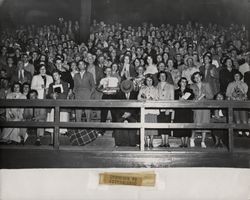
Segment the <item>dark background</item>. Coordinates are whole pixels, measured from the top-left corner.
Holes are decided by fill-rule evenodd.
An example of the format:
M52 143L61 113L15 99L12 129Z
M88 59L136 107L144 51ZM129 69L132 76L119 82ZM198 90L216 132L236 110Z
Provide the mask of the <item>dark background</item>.
M219 24L225 24L236 23L249 25L250 0L92 0L92 14L91 19L102 20L107 23L120 22L126 24L136 25L144 21L151 22L155 24L168 23L184 23L189 20L203 22L201 23L215 22ZM61 16L66 19L79 20L80 16L80 6L81 0L0 0L0 20L1 28L6 28L7 26L14 27L19 24L28 24L32 23L37 24L42 24L55 23L59 16Z

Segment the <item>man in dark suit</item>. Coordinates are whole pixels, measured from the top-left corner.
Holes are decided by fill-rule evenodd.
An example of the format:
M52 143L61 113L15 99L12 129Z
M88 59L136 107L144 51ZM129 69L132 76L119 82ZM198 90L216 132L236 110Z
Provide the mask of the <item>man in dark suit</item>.
M114 131L114 135L115 141L116 146L136 146L139 142L139 136L137 135L137 131L132 129L127 130L125 129L119 129ZM133 82L130 80L123 80L120 87L121 89L117 95L117 99L126 100L137 100L138 92L135 92L134 89ZM124 109L119 109L119 112L117 112L117 122L122 122L127 123L131 122L134 123L138 121L139 121L139 113L138 109L134 108L128 108Z
M25 70L24 69L24 62L21 60L20 59L17 63L17 68L18 69L14 70L12 77L11 75L11 84L15 83L13 82L18 82L22 84L26 82L29 83L31 83L32 77L31 73Z

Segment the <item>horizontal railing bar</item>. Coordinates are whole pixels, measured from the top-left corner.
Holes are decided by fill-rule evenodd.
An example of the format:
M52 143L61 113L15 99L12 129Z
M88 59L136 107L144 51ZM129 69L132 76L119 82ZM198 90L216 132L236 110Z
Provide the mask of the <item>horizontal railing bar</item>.
M239 129L249 129L249 124L239 124L215 123L206 124L184 123L146 123L142 124L138 122L139 123L111 123L89 122L57 122L59 123L51 122L35 122L21 121L21 123L17 121L13 122L9 121L7 122L2 122L0 123L0 127L25 128L38 128L36 127L43 128L51 128L55 126L59 126L61 128L97 128L95 127L102 128L117 128L138 129L142 127L143 126L147 129L226 129L230 128Z
M97 108L109 107L120 108L139 108L143 105L146 108L190 108L194 109L199 108L227 108L232 106L235 109L241 108L246 109L250 109L250 101L220 101L220 103L215 100L193 101L152 101L148 102L136 100L107 100L109 101L101 100L88 100L90 101L82 100L52 100L48 99L42 100L38 100L16 99L9 99L7 100L0 100L0 107L10 107L10 108L14 107L23 108L27 107L44 108L50 108L58 106L62 108L86 107Z
M22 128L29 128L27 127L36 128L51 128L55 126L59 126L61 128L126 128L130 129L133 128L137 128L137 129L141 128L141 124L139 123L113 123L87 122L58 122L60 123L52 122L37 122L13 121L8 121L4 122L1 122L0 127Z
M188 123L145 123L144 127L147 129L182 129L227 129L234 125L235 124L217 123L204 124Z
M234 127L232 128L237 129L248 129L250 132L250 124L234 124Z
M103 107L123 107L140 108L143 102L139 101L134 101L114 100L107 101L103 100L88 100L90 101L82 100L51 100L47 99L41 100L30 100L24 99L26 100L20 99L9 99L7 100L0 100L0 107L34 107L49 108L58 106L62 108L66 108L83 107L81 108L88 107L96 108L98 107L102 108Z

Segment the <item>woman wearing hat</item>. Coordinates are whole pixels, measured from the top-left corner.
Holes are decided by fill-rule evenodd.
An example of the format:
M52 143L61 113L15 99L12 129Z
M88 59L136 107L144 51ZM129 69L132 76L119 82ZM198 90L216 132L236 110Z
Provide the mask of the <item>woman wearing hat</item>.
M148 74L145 79L145 86L140 89L138 96L138 100L144 100L148 101L157 100L159 99L158 89L155 87L154 86L154 79L152 75L150 74ZM145 112L145 122L156 123L157 123L157 117L160 113L159 114L159 109L147 109ZM147 130L145 131L146 135L146 147L148 147L152 148L153 146L153 137L154 135L158 135L158 131L156 130Z

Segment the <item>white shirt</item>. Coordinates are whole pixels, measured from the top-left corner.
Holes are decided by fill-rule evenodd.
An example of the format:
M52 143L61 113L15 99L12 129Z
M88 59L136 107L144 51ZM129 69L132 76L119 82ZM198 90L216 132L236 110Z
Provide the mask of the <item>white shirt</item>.
M149 65L148 67L147 65L146 71L145 69L144 75L150 74L154 74L158 73L158 69L157 69L156 65Z
M83 76L85 72L86 71L81 72L83 71L79 72L80 74L81 80Z
M102 91L105 93L111 94L116 92L116 90L115 89L113 90L105 90L105 88L113 88L117 88L118 86L119 81L118 78L114 77L104 77L106 78L102 78L100 82L100 85L103 86L104 90Z

